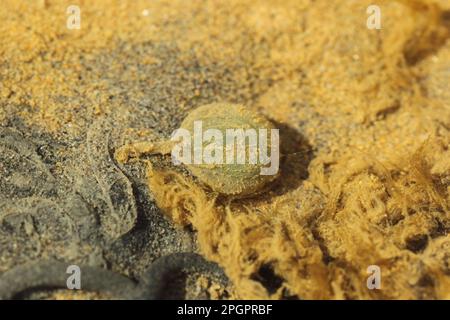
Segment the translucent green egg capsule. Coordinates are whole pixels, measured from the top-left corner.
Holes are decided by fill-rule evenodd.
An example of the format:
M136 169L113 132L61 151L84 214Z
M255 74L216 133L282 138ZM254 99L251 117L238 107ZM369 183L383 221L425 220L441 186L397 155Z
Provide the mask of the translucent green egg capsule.
M190 132L192 157L184 162L189 171L200 181L215 191L227 195L248 195L259 191L268 183L276 178L278 171L278 132L270 121L261 115L249 110L242 105L222 103L215 103L202 106L192 111L181 124L181 128ZM274 170L266 169L272 165L277 166Z
M172 136L171 141L149 142L137 142L122 147L116 151L116 159L122 163L128 162L131 158L137 158L144 154L172 154L172 161L177 165L181 163L202 183L214 191L224 195L237 196L246 196L261 191L265 185L275 179L278 175L279 155L279 138L278 131L268 119L261 115L248 109L241 105L224 103L215 103L202 106L190 112Z

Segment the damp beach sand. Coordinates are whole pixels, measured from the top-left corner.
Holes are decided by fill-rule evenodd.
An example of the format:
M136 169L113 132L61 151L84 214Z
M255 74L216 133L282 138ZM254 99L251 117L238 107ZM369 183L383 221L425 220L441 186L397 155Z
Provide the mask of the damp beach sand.
M181 272L190 260L181 258L174 263L176 280L170 282L169 298L254 299L450 299L450 4L447 0L378 1L383 17L380 31L366 28L368 0L284 0L171 1L155 0L112 1L1 0L0 23L0 281L25 265L37 266L50 259L83 266L140 282L150 269L156 275L163 260L181 252L197 253L218 265L229 281L224 281L208 268L199 267L197 274ZM280 131L281 153L287 155L280 163L279 175L264 192L246 198L231 199L211 193L187 170L171 166L170 157L158 155L123 164L114 158L116 150L130 143L167 140L191 111L203 105L220 102L243 105L266 116ZM380 266L382 291L367 288L368 266ZM81 10L80 29L67 29L67 6L78 5ZM43 298L71 298L58 291L37 294ZM84 298L97 298L102 292L85 293ZM32 279L34 267L27 275Z

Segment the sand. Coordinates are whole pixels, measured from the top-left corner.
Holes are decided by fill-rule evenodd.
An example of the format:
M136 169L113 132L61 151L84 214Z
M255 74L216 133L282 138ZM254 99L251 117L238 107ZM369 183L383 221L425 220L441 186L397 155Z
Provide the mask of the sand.
M105 268L136 279L156 258L175 252L197 252L220 265L233 283L238 298L363 299L450 299L450 95L450 1L380 1L382 30L371 30L366 27L368 1L310 1L306 0L148 1L25 1L3 0L0 16L0 273L26 262L47 258ZM186 172L172 169L167 158L153 157L151 171L144 160L120 166L113 157L114 151L128 142L165 140L179 125L191 109L212 102L240 103L271 118L282 130L282 147L288 156L281 168L281 175L267 192L248 199L229 202L214 197ZM81 30L66 29L67 7L77 3L81 9ZM381 290L367 289L368 266L381 266Z

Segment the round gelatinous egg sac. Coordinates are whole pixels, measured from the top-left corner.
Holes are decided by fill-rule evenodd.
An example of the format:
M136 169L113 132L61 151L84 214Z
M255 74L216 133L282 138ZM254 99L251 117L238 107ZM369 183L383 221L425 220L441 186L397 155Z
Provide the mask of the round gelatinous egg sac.
M263 187L276 178L278 173L279 153L278 142L278 131L270 121L263 116L250 110L243 105L223 103L214 103L199 107L188 114L182 123L180 127L185 134L190 133L190 145L184 145L187 151L190 146L191 156L182 161L193 175L213 190L222 194L245 196L261 191ZM262 168L266 168L266 172L262 175Z

